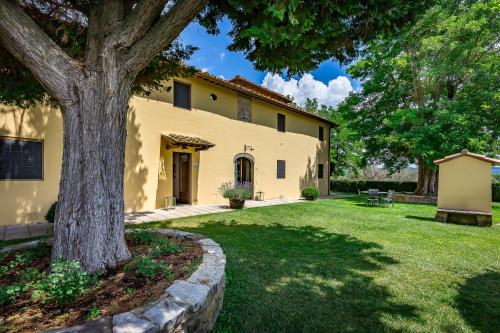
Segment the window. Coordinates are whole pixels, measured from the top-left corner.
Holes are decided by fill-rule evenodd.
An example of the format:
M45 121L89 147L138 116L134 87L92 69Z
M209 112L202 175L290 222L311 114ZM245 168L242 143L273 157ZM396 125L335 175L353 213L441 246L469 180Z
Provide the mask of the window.
M43 179L43 141L28 140L11 138L0 138L0 179L5 180L39 180Z
M246 122L251 122L252 116L252 99L249 97L244 95L238 94L237 99L237 119Z
M174 81L174 106L183 108L187 109L191 109L191 86L180 82Z
M278 113L277 116L277 130L281 132L285 132L286 125L285 124L285 119L286 121L285 115Z
M320 141L324 141L324 128L321 126L319 126L319 132L318 137Z
M318 164L318 177L319 179L323 179L324 175L324 164Z
M285 160L277 160L277 178L280 179L284 179L285 177Z

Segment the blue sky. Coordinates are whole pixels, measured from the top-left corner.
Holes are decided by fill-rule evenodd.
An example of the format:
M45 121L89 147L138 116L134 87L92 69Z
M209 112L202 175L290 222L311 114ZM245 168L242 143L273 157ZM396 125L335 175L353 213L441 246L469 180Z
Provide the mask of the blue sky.
M288 80L282 77L267 75L269 73L256 71L251 62L245 59L244 53L238 52L230 52L227 48L232 39L227 35L231 28L231 24L227 19L219 23L220 34L216 36L208 35L204 28L195 23L190 24L183 32L180 37L183 43L193 45L199 48L187 63L215 75L230 79L237 75L241 75L247 79L294 98L301 104L308 98L318 98L321 104L335 105L343 99L350 90L359 88L359 83L351 79L343 68L336 62L330 60L321 64L318 69L306 75Z

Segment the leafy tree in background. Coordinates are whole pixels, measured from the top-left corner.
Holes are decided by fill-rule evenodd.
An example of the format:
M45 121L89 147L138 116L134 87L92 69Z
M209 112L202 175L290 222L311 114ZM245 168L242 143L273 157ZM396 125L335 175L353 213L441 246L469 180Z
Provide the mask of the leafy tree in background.
M23 105L35 102L47 93L55 100L61 110L64 131L62 172L55 221L53 259L78 260L87 272L113 267L130 256L124 240L123 180L128 102L132 91L148 85L160 84L165 75L171 75L181 68L177 62L188 57L194 50L175 41L183 29L192 21L198 21L211 33L218 33L217 22L226 16L232 24L230 50L243 51L258 70L285 71L290 75L313 69L321 62L332 57L345 62L356 56L359 48L377 34L395 31L426 6L428 1L401 0L379 1L368 0L350 1L311 1L279 0L271 2L262 0L239 1L235 0L140 0L0 0L0 42L3 48L0 52L0 100Z
M466 1L441 1L426 12L414 26L401 33L398 38L381 38L370 43L364 56L349 68L349 73L362 81L362 91L349 96L339 108L349 127L357 130L358 138L365 146L364 164L382 163L393 172L400 170L411 163L417 163L419 168L417 194L437 194L437 170L432 161L465 149L479 153L494 155L499 152L500 122L500 70L500 21L500 0Z
M337 178L348 174L355 177L359 176L361 161L363 154L363 144L357 139L358 135L356 129L349 126L346 122L342 114L337 107L322 105L320 106L317 99L310 99L308 98L305 103L304 108L306 111L317 115L332 121L339 126L331 129L330 136L330 154L331 162L330 175Z

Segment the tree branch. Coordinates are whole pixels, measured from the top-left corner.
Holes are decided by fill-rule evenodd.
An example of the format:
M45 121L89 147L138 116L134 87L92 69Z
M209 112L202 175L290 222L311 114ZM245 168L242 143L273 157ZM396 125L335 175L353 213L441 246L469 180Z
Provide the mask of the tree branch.
M142 38L145 34L159 17L169 0L144 0L139 2L136 6L130 13L123 24L123 26L120 30L118 40L118 44L126 48L130 47L141 38Z
M81 73L75 61L70 57L49 37L38 27L34 21L17 6L9 1L5 0L0 0L0 41L4 46L17 60L28 68L33 74L36 79L63 105L71 99L72 94L70 80Z
M130 73L136 73L148 64L151 59L152 59L168 46L172 42L203 8L208 0L178 0L166 14L158 20L146 34L132 46L126 56L126 62Z

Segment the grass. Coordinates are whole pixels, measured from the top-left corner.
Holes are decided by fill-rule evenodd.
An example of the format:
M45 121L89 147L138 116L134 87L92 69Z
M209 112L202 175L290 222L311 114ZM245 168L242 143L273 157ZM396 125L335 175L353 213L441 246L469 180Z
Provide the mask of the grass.
M227 256L225 301L214 332L500 332L500 205L494 204L495 226L491 228L468 227L433 222L435 207L427 205L396 204L395 208L374 208L358 206L355 200L329 200L243 210L228 213L208 215L142 225L179 229L203 234L220 243Z

